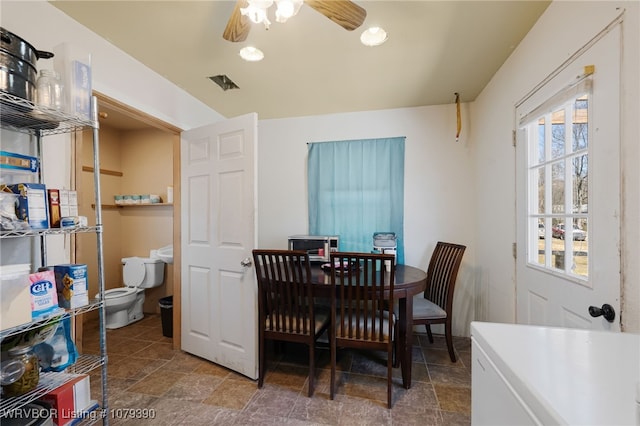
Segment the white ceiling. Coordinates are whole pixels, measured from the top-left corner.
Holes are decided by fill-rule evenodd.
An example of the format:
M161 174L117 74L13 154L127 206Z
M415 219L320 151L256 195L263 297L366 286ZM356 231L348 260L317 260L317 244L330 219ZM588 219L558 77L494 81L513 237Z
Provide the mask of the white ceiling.
M234 43L223 40L222 33L236 1L76 1L57 0L50 2L76 20L179 86L224 116L231 117L256 111L260 119L278 118L453 103L457 91L463 103L473 101L547 7L550 1L355 1L368 12L363 26L351 33L305 5L286 24L273 23L267 32L263 26L254 24L246 42ZM364 47L358 40L363 29L374 25L384 27L390 35L388 41L380 47ZM259 47L265 54L264 61L252 63L243 61L238 54L240 48L248 45ZM206 77L224 73L241 88L225 91Z

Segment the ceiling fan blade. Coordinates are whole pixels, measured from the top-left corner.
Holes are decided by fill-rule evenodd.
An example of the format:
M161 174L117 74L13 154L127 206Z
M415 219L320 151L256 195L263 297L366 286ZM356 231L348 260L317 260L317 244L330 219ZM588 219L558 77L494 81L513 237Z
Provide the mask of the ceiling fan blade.
M241 14L240 8L246 7L246 0L238 0L227 23L226 27L223 33L223 38L228 41L233 42L240 42L246 40L251 28L251 23L248 18L248 17Z
M305 0L305 3L312 8L347 30L351 31L361 26L366 16L366 10L349 0Z

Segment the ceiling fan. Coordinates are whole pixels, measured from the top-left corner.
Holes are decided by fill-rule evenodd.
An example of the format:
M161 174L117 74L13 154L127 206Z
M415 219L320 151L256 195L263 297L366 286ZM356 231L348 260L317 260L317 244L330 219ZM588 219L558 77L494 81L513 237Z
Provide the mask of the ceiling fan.
M266 9L274 2L270 0L237 0L236 4L223 33L223 38L231 42L240 42L246 40L250 30L252 22L264 22L266 29L270 23L266 17ZM362 25L366 16L366 10L349 0L304 0L304 3L350 32ZM292 0L294 10L291 14L295 14L302 3L302 0ZM283 18L276 13L276 17L279 22L284 22L288 17ZM276 0L277 4L282 0Z

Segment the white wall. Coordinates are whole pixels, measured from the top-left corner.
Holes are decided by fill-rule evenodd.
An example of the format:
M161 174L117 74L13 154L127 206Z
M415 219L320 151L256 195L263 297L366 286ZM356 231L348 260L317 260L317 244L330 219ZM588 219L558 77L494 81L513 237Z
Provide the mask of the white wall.
M477 280L478 284L477 319L508 323L515 322L515 271L511 245L515 240L515 150L512 146L512 132L515 120L514 105L540 82L611 22L623 9L627 9L624 25L622 131L623 205L621 243L623 262L623 330L636 332L640 331L640 292L638 256L640 249L639 218L640 192L638 135L640 134L638 101L640 94L638 89L640 38L639 31L639 2L573 2L557 1L552 3L534 27L472 105L472 152L476 163L474 180L476 184L477 199L475 219Z
M288 235L308 233L307 166L307 142L405 136L405 194L404 211L405 263L426 269L433 249L438 240L460 243L468 246L464 257L455 294L454 307L456 313L453 324L454 334L469 335L469 322L473 319L474 267L475 261L473 160L467 143L468 121L468 105L462 105L463 127L460 141L456 143L456 113L454 105L438 106L338 114L285 119L263 120L259 122L258 177L259 246L266 248L286 248Z

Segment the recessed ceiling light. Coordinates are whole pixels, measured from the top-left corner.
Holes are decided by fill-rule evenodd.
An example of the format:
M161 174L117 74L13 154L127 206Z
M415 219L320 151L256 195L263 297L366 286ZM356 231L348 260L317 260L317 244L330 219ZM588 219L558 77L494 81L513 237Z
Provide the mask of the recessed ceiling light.
M361 42L366 46L377 46L383 44L387 39L387 34L385 30L379 27L371 27L363 32L360 38Z
M240 50L240 55L244 60L253 62L262 60L264 57L264 53L259 49L251 46L247 46Z

